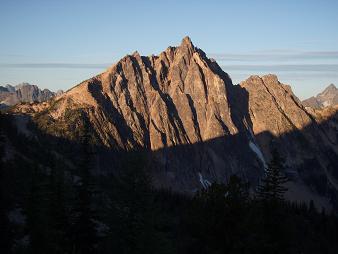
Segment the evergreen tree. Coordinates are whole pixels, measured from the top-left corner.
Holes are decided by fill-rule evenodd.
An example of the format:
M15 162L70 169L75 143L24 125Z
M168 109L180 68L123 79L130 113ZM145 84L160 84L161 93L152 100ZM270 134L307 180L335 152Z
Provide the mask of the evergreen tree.
M316 207L315 207L313 199L312 201L311 199L309 203L309 207L308 211L310 215L318 213L317 212Z
M95 247L97 240L95 225L94 221L95 215L93 208L92 195L93 197L93 183L91 175L93 153L91 144L90 143L90 136L89 124L85 121L83 132L81 139L82 159L80 160L79 169L80 182L75 187L75 206L73 210L72 240L72 253L77 254L86 254L95 253Z
M234 207L235 209L246 204L248 202L249 198L249 185L248 183L244 183L238 176L234 175L233 175L231 176L230 176L229 180L226 186L226 192L225 197L226 195L226 201L229 207Z
M53 164L49 177L49 190L50 188L48 207L48 223L49 239L51 246L51 253L65 253L69 252L69 240L68 242L69 232L68 228L69 226L69 220L66 207L65 190L64 173L61 166L57 167Z
M272 152L272 159L265 171L265 176L262 181L257 190L258 198L259 202L258 203L257 209L254 213L258 220L259 224L257 227L262 232L259 232L259 241L261 242L259 247L261 252L270 253L290 253L287 251L289 239L289 228L288 228L286 204L284 199L284 195L287 189L284 185L288 180L284 175L282 171L283 169L283 161L275 149Z
M144 170L144 159L142 155L131 153L128 157L128 161L123 163L124 165L123 170L114 181L113 187L110 198L110 204L109 213L110 221L109 248L114 250L117 253L159 253L158 248L155 246L159 243L154 228L154 218L157 207L153 202L152 188L150 186L150 178Z
M240 252L242 245L242 240L247 230L244 225L249 199L248 188L248 184L242 182L240 178L234 175L231 175L227 184L213 183L209 188L201 190L194 199L192 209L188 219L190 226L189 226L191 234L196 238L196 243L192 250L195 253L220 253L225 250L229 253Z
M26 210L27 221L26 225L29 238L29 253L36 253L40 254L49 252L49 246L47 226L47 212L46 205L47 189L46 178L41 169L36 165L32 172L30 191L28 195Z
M12 234L12 233L10 229L10 223L8 219L6 205L7 201L6 201L3 189L4 183L3 185L4 175L4 164L3 162L5 150L4 152L4 144L5 140L2 131L1 133L2 127L2 122L3 120L0 112L0 167L0 249L2 253L10 253L12 241L11 242Z
M282 173L283 167L283 161L276 150L273 150L272 155L272 159L268 166L265 170L265 175L261 183L258 187L257 191L258 197L261 200L269 202L279 202L284 200L284 195L287 189L284 185L288 180L286 176Z

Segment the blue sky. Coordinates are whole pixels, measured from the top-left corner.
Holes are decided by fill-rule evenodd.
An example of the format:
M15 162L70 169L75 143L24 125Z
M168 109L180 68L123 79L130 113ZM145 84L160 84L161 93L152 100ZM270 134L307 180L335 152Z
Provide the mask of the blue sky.
M166 1L133 1L129 0L111 1L29 0L0 0L0 84L28 82L53 90L70 88L81 81L101 72L125 55L137 50L143 55L157 54L170 45L178 45L185 35L189 35L195 45L204 50L208 56L215 58L225 71L229 73L235 84L254 74L276 73L281 81L291 85L297 96L305 98L318 93L330 83L338 84L338 1L323 0L319 1L306 0L226 1L180 1L176 0Z

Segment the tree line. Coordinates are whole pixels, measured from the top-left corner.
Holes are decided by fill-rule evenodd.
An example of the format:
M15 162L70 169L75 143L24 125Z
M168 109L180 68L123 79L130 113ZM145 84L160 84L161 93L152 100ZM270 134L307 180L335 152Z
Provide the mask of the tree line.
M236 175L231 176L226 183L214 183L206 189L202 189L192 196L188 196L166 190L154 189L151 184L152 180L146 168L146 155L132 151L126 158L121 158L123 167L115 175L103 177L93 174L94 156L88 131L84 130L79 150L80 154L74 164L76 168L71 168L64 160L42 147L38 154L43 154L44 161L38 161L20 157L4 161L5 152L2 148L6 138L1 135L0 214L0 241L1 253L53 253L57 254L66 253L72 254L93 253L195 253L199 254L222 253L338 253L338 220L336 215L322 210L318 211L313 202L308 204L291 202L284 199L286 178L283 174L283 161L275 151L258 187L254 189ZM18 226L9 215L19 207L24 221Z

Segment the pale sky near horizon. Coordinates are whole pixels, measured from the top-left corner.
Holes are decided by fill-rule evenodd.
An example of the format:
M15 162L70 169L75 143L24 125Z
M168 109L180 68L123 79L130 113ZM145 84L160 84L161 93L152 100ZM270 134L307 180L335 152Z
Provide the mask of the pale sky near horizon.
M119 1L98 0L94 1L8 0L0 0L0 85L28 82L50 90L68 89L80 82L101 72L125 55L137 50L143 55L157 54L169 46L177 46L185 35L189 35L195 45L205 51L209 57L215 58L219 64L231 77L235 84L254 74L276 73L281 82L291 85L296 95L302 99L315 95L331 83L338 85L338 1L332 0L287 0L281 1L273 0L187 1L180 0L136 1L127 0Z

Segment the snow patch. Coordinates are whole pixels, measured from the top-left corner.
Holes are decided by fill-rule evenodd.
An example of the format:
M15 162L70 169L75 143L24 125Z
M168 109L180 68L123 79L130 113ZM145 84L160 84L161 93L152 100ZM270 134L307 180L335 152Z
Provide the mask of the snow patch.
M325 107L330 106L331 105L330 101L327 100L325 101L321 104Z
M206 189L211 186L211 184L208 180L203 178L202 174L200 172L198 173L199 179L199 180L204 189Z
M255 152L258 157L262 162L264 166L264 168L267 168L267 165L265 160L263 154L257 145L251 141L249 141L249 146L252 151Z
M252 139L253 140L255 140L255 138L252 130L249 126L248 128L249 132Z

